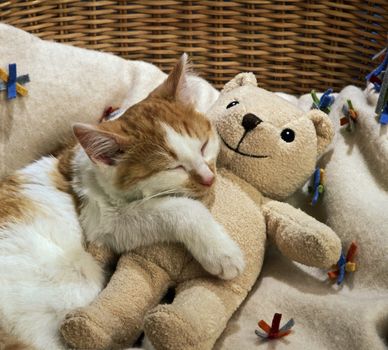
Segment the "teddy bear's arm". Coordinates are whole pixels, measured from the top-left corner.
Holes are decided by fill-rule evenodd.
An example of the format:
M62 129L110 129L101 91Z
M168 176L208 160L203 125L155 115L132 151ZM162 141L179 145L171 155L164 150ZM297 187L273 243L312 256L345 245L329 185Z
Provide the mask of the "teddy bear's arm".
M282 253L291 259L307 265L323 268L327 268L334 264L338 261L341 251L341 242L337 235L327 226L316 220L302 211L291 206L291 205L273 200L268 200L262 207L266 220L268 236L277 246Z

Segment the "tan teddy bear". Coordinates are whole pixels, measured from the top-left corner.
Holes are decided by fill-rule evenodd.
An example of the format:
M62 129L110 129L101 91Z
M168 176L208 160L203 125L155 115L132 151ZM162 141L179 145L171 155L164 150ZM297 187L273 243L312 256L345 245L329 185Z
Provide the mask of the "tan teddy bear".
M291 259L315 267L326 268L337 262L341 249L340 240L331 229L299 210L278 200L285 199L301 186L313 172L317 158L331 141L333 134L331 123L326 114L316 109L306 113L272 93L257 87L256 79L252 73L242 73L226 84L218 99L208 113L216 125L222 143L219 161L219 171L214 190L215 197L211 210L216 219L222 224L244 253L246 267L241 276L229 281L222 280L207 274L181 245L162 245L146 247L122 256L108 285L91 305L69 314L61 326L61 333L69 346L84 349L105 349L120 348L133 344L144 328L147 337L156 349L211 349L232 315L244 300L259 276L268 239L274 243L282 253ZM172 304L157 305L170 287L175 287L176 294Z

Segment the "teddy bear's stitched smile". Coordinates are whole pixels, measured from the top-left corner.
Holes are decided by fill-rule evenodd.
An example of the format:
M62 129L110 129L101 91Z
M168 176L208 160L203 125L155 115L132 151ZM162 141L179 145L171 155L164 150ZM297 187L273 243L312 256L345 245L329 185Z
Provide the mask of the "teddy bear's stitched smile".
M248 154L240 151L239 148L240 145L247 134L246 131L240 140L237 147L235 148L234 148L227 143L220 134L220 137L221 139L228 149L232 150L234 152L243 156L245 156L253 158L266 158L270 156L258 155Z

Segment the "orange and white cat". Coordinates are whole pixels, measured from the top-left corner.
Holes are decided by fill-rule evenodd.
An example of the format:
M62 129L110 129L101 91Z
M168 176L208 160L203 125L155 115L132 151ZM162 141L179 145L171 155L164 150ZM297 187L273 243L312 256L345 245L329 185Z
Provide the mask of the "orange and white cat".
M119 253L141 246L166 241L183 243L207 271L222 278L233 278L243 270L244 263L241 251L213 218L208 210L199 200L208 193L215 179L215 163L219 148L218 137L210 122L193 108L187 95L186 70L186 57L184 54L163 84L156 89L144 100L130 108L119 118L94 126L82 124L74 124L74 133L78 142L64 151L57 157L44 157L3 181L0 188L0 324L4 331L18 338L21 342L39 349L64 349L58 333L59 325L68 312L91 302L103 288L105 276L98 262L84 249L85 241L106 245Z

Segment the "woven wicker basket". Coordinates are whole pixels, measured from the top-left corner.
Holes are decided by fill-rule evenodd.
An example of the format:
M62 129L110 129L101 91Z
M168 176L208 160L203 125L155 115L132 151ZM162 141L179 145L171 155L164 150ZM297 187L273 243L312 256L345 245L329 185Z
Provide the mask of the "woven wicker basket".
M83 47L110 52L131 59L140 59L156 64L167 71L180 53L187 52L192 56L196 67L203 77L220 87L235 74L242 71L254 71L262 87L272 90L296 93L308 92L313 88L321 90L331 86L337 90L347 84L363 84L365 74L372 68L371 57L387 44L388 20L388 0L350 0L328 1L309 0L195 1L184 0L100 1L83 1L65 0L59 1L18 0L14 1L0 1L0 20L36 34L40 37Z

